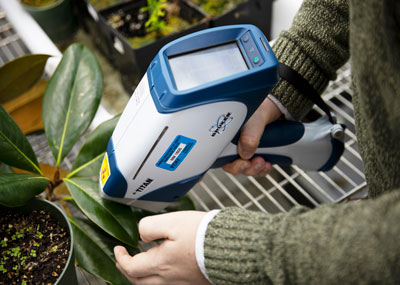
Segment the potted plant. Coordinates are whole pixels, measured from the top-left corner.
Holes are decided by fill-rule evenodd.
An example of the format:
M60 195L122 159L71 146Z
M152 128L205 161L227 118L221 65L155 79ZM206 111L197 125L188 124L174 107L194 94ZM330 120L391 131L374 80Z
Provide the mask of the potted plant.
M97 35L100 35L99 39L95 40L110 61L121 73L123 83L128 92L132 92L143 75L146 71L149 64L161 47L173 40L187 34L209 27L209 20L208 15L201 10L192 2L188 0L140 0L129 2L116 4L91 14L98 29ZM88 10L94 9L88 4Z
M55 72L50 79L44 95L42 115L45 135L54 158L54 167L50 174L45 175L28 141L17 125L5 110L0 105L0 143L2 151L0 153L0 204L6 207L6 212L20 205L33 205L32 198L38 195L53 203L60 202L63 206L65 211L70 213L67 224L72 228L71 236L77 264L93 275L113 284L129 284L128 280L116 269L112 247L117 244L123 245L133 254L138 252L138 232L137 225L138 217L150 214L121 204L102 199L99 194L98 176L101 162L105 152L106 146L118 120L118 116L101 124L86 136L86 132L97 110L102 93L102 73L95 57L84 45L73 44L65 52ZM73 147L84 134L86 138L75 158L71 168L66 171L61 168L62 163ZM191 201L186 199L181 202L179 209L189 209L194 207ZM57 195L57 190L64 185L70 193L63 196ZM26 252L30 253L31 248L23 251L20 256L26 256ZM36 237L41 234L36 232L32 235ZM19 246L21 251L27 246ZM32 256L25 258L24 264ZM2 275L0 266L0 281ZM13 81L7 78L6 82ZM40 213L41 209L35 210Z
M77 23L74 12L73 5L71 0L20 0L25 10L31 15L54 42L60 44L65 43L71 40L77 29Z
M0 249L1 254L0 259L0 283L5 284L37 284L41 283L50 284L77 284L74 263L73 242L72 229L64 213L58 206L43 199L33 198L28 205L14 208L0 206L0 230L1 234Z

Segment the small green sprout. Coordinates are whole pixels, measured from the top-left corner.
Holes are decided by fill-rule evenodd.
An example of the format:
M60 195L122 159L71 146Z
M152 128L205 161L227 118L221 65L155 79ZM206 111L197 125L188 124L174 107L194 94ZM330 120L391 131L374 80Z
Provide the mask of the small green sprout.
M21 265L24 265L25 261L27 257L28 256L24 256L20 258L21 262Z
M15 266L11 268L16 271L18 270L18 265L15 265Z
M44 238L43 237L43 234L42 233L38 231L37 233L37 237L40 239Z
M21 238L24 237L24 229L22 229L16 232L16 236L17 238Z
M15 257L19 257L21 253L20 250L20 248L18 247L13 248L11 249L12 253L10 255Z
M34 257L38 256L36 254L36 250L31 249L33 250L30 251L30 255L33 257Z
M1 265L0 266L0 272L5 273L7 272L7 269L3 267L5 266Z
M7 241L4 239L3 241L2 239L0 243L2 247L6 247L7 245Z
M52 251L55 252L57 251L58 247L57 245L56 245L52 247Z

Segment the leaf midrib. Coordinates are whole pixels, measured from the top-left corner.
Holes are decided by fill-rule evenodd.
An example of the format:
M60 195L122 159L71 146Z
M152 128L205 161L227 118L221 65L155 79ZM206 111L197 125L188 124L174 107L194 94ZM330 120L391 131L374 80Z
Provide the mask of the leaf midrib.
M44 175L42 171L40 169L30 158L26 156L24 152L17 147L4 133L5 132L0 131L0 135L21 155L22 155L23 158L29 162L40 175Z
M100 153L102 154L97 155L97 156L86 163L75 169L75 170L68 174L66 178L70 178L84 169L95 162L97 160L102 157L105 153L105 152Z
M34 177L30 176L26 177L26 176L24 177L19 177L15 179L13 179L12 183L16 183L27 180L38 179L50 181L48 178L43 176L44 177ZM0 185L8 184L10 182L6 182L4 183L0 183ZM16 175L18 175L17 173Z
M76 84L76 75L80 64L78 64L78 67L76 72L75 73L73 82L73 86L71 92L71 97L70 95L68 106L66 119L64 123L64 126L62 135L60 143L60 147L57 159L56 165L57 167L60 165L61 161L61 157L64 144L65 137L67 128L68 127L70 111L71 110L72 100L74 97L74 92Z

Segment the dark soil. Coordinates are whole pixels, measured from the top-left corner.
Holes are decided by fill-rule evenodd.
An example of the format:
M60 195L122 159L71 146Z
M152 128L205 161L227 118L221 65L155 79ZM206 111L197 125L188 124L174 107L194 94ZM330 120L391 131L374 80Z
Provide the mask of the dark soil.
M145 24L149 17L148 12L143 12L139 9L134 9L126 11L121 9L113 13L109 16L107 20L110 25L115 29L119 31L124 37L141 37L146 35L146 29Z
M22 213L11 208L0 207L0 250L1 254L0 269L0 284L54 284L63 270L68 259L70 244L70 237L67 231L56 222L49 214L44 211L33 211L29 213Z

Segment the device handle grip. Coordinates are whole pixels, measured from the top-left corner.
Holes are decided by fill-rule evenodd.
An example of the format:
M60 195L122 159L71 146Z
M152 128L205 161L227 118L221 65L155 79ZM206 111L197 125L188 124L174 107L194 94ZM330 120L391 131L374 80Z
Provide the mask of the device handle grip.
M258 147L254 156L260 156L271 163L281 165L289 165L293 164L298 166L304 170L321 171L325 171L329 170L337 163L344 151L344 141L343 143L344 131L343 126L339 124L332 124L327 118L323 118L311 123L303 123L295 121L276 121L266 126ZM217 161L213 164L212 168L220 167L239 158L236 145L231 143L221 154Z

